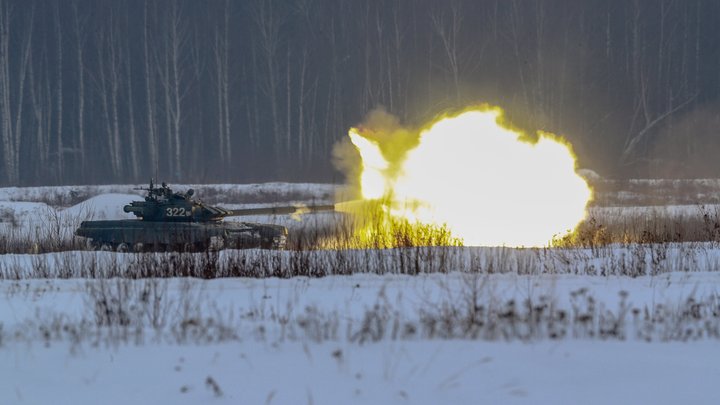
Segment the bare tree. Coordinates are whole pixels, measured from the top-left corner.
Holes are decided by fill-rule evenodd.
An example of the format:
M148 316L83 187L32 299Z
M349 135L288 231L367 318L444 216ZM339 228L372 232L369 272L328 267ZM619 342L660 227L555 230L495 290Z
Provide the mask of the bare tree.
M302 53L302 58L300 64L299 83L298 118L297 153L301 160L302 161L307 161L309 160L305 153L309 148L305 147L306 138L305 125L305 113L306 115L305 102L308 96L307 94L305 82L306 81L308 52L307 47L304 47Z
M133 181L138 180L138 175L139 163L137 145L137 139L135 120L133 89L132 62L132 54L129 36L126 36L125 45L125 51L122 58L125 64L125 77L127 96L127 103L128 123L128 142L130 158L130 169ZM126 30L128 30L130 18L129 13L129 7L126 6L125 24Z
M229 110L229 96L230 82L228 73L229 69L229 53L230 49L228 32L230 11L229 4L229 0L225 0L224 4L223 17L220 24L215 25L215 41L214 46L216 90L218 129L218 141L219 153L221 162L226 163L230 162L232 158L231 125Z
M154 69L150 68L151 59L150 55L149 46L148 27L149 23L148 18L148 2L145 2L143 12L143 51L145 83L147 138L147 144L151 170L156 172L159 166L158 155L157 127L154 107L156 102L154 82Z
M299 69L297 114L298 116L296 150L301 162L306 162L310 160L306 153L311 150L311 146L305 146L308 141L306 138L306 118L307 110L305 106L306 101L309 95L309 91L306 87L308 65L309 49L308 41L313 37L309 34L310 38L306 37L302 44L302 49ZM311 19L311 15L313 15L313 4L314 0L299 0L296 4L296 10L303 22L306 29L311 32L313 25Z
M462 12L458 3L454 0L450 2L450 9L447 16L444 10L437 14L433 14L431 17L433 29L440 38L446 57L453 85L455 99L459 101L459 47L458 38L461 28L463 19Z
M17 76L12 76L12 68L11 63L14 59L10 54L11 10L7 2L0 2L0 113L2 117L0 121L7 181L11 184L18 184L20 177L20 147L22 140L22 122L25 90L24 89L28 68L30 61L33 28L34 22L34 7L30 10L29 22L26 26L26 30L23 40L17 71Z
M285 131L286 133L284 145L284 152L286 155L290 153L292 137L292 114L293 110L292 103L292 97L293 93L292 90L291 67L291 54L290 43L287 44L286 61L286 76L285 80L286 84L286 110Z
M280 44L280 37L279 32L283 21L275 9L273 0L257 0L252 3L251 9L259 37L259 43L265 67L264 89L271 111L272 143L276 159L280 158L280 148L283 143L281 139L281 132L277 96L279 77L279 73L277 67L277 54Z
M61 25L60 8L59 3L56 2L54 7L56 47L57 58L56 73L56 106L57 110L56 117L56 138L57 146L56 175L59 182L64 178L63 174L65 165L64 158L65 150L63 134L63 77L62 73L63 69L62 27Z
M635 107L627 137L621 151L619 160L621 164L630 165L649 160L647 148L641 151L642 146L647 147L650 138L655 135L660 124L670 119L674 114L690 104L698 97L698 92L690 93L687 79L690 73L689 69L683 67L690 56L690 52L684 52L679 61L681 65L679 85L679 89L675 90L672 82L664 80L665 48L670 45L664 42L666 21L668 14L673 6L673 2L661 1L659 5L660 25L659 45L652 50L656 51L656 62L657 66L653 66L652 55L647 55L651 49L647 43L645 18L648 10L644 9L639 0L632 2L632 27L631 31L632 67L634 90L633 94ZM681 25L684 35L675 37L681 39L682 49L692 42L688 34L691 25L686 21Z
M84 19L81 19L78 9L78 0L71 2L73 13L73 25L76 42L76 58L78 78L77 85L77 120L78 130L76 142L78 151L79 167L81 172L85 171L86 150L85 143L85 70L84 61L84 50L86 42L85 31L85 24Z
M11 108L10 103L11 94L10 87L11 83L10 76L9 34L10 14L9 6L5 1L0 4L0 86L1 120L0 124L2 133L4 160L7 181L11 184L17 183L19 175L18 164L18 158L15 152L16 149L15 144L17 141L12 130Z
M188 51L192 75L188 83L202 83L205 78L206 66L209 56L206 52L205 37L202 27L204 19L196 18L192 25L191 34L191 40L189 40ZM206 148L200 137L193 137L191 136L189 140L187 137L183 138L184 142L189 148L188 153L185 157L185 166L189 165L195 167L195 173L200 174L199 168L204 168L201 162L208 161L202 153L206 153L208 148ZM185 126L187 132L191 131L196 134L203 134L207 132L205 129L205 117L207 109L203 108L199 108L192 111L188 116L191 122ZM186 102L190 105L204 105L206 93L204 86L192 86L194 91L191 92L193 99ZM205 13L204 16L209 19L209 14Z
M47 174L43 171L50 165L48 164L50 143L49 138L49 125L51 114L51 105L49 97L49 90L44 92L45 87L44 83L50 82L42 73L48 71L41 66L47 62L45 60L46 50L43 45L42 51L36 61L31 61L28 66L30 79L29 83L30 95L35 127L35 132L33 148L33 152L35 159L34 174L38 177ZM38 74L35 74L34 66L39 66ZM44 105L47 100L48 106ZM29 57L32 58L32 52Z
M171 2L166 18L164 28L164 35L163 64L159 70L159 76L164 90L167 140L170 154L169 159L169 165L170 173L177 179L182 178L182 152L181 131L183 119L182 109L183 99L187 93L188 87L183 78L185 62L184 51L187 41L188 33L183 15L183 11L176 2Z
M120 177L124 174L124 170L121 157L122 149L119 125L118 98L119 87L121 83L119 50L116 35L114 9L110 8L110 24L98 31L97 47L98 55L98 79L96 79L96 86L99 92L107 141L106 143L110 159L112 175Z
M512 11L510 19L510 27L512 35L512 44L515 58L517 63L520 82L525 103L527 109L530 110L531 100L529 86L528 87L524 64L525 58L524 53L521 49L521 44L523 44L523 37L521 33L521 30L523 26L522 15L522 7L519 7L516 0L512 0Z

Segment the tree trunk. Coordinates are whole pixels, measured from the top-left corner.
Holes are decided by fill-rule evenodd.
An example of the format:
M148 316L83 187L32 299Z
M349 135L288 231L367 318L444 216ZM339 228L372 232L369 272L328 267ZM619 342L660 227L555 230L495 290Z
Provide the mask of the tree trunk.
M64 155L65 151L63 135L63 83L62 68L63 62L62 39L61 19L59 12L59 4L55 2L55 17L56 29L55 34L57 42L56 43L57 60L56 93L57 104L56 129L57 155L57 163L56 174L58 183L60 183L64 177L64 166L65 168Z
M78 109L77 113L78 129L76 149L78 149L78 164L81 177L84 177L85 169L86 152L85 143L85 121L84 117L85 107L85 87L84 60L83 55L85 43L84 38L84 29L83 24L80 20L77 1L73 1L72 5L74 20L74 25L76 40L76 56L78 79L78 93L77 97Z
M150 67L150 59L148 29L148 2L144 2L143 25L143 48L144 64L145 82L146 112L147 140L148 154L150 161L150 168L156 177L159 166L157 130L154 105L156 101L155 98L155 92L153 78L153 71Z

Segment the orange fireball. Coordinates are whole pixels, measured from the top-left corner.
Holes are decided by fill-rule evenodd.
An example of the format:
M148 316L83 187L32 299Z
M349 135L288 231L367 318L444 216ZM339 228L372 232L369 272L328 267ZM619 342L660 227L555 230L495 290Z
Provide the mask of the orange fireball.
M539 132L536 142L504 124L502 109L484 106L469 109L455 115L441 117L425 127L397 161L389 160L381 142L354 128L349 131L350 139L360 153L362 166L359 182L363 199L380 201L389 216L420 224L444 227L466 245L499 246L547 246L553 238L569 233L586 217L586 208L593 194L585 180L576 173L576 159L570 145L555 135Z

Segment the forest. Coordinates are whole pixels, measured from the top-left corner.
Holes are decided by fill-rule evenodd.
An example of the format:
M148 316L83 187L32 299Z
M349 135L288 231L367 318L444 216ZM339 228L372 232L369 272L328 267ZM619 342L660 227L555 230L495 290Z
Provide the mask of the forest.
M482 103L502 106L512 124L529 132L544 130L564 136L574 146L579 165L609 178L648 177L719 177L720 173L720 68L720 2L709 0L366 0L0 0L0 186L146 182L151 176L167 181L193 183L284 181L343 182L342 174L332 165L332 149L371 111L382 108L408 126L420 126L439 114Z

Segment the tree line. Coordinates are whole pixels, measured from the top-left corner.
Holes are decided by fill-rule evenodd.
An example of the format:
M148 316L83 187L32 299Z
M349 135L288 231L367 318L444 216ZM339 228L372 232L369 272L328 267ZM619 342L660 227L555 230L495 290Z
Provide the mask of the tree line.
M529 130L540 129L562 134L573 143L582 165L609 176L717 176L719 147L717 101L720 84L720 4L712 0L586 0L581 2L569 0L242 0L0 0L0 185L140 182L152 177L182 182L305 181L342 181L330 162L332 147L371 110L380 106L409 124L420 124L441 112L485 101L505 108L512 123Z

